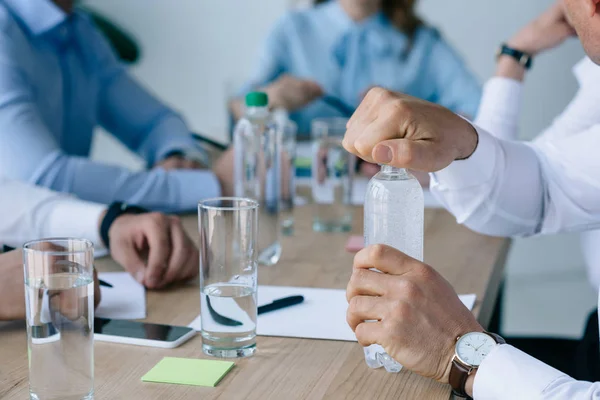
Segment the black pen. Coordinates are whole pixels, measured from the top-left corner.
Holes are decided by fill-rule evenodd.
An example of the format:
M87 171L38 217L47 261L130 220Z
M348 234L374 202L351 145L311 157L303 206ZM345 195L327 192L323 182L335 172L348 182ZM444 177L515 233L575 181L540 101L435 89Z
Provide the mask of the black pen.
M192 137L199 141L206 143L214 147L219 150L224 151L228 149L228 145L220 143L205 136L197 133L192 133Z
M257 314L260 315L269 312L278 310L296 305L301 303L304 301L304 297L300 295L297 295L275 300L271 303L258 307ZM214 322L226 326L243 326L242 322L230 318L220 314L212 307L210 298L206 297L206 302L209 312Z
M300 304L304 301L304 297L300 295L295 295L297 296L292 296L280 299L275 300L271 303L258 307L257 313L260 315L269 312L274 311L285 308Z
M113 288L113 285L101 279L98 279L99 285L102 286L109 288Z

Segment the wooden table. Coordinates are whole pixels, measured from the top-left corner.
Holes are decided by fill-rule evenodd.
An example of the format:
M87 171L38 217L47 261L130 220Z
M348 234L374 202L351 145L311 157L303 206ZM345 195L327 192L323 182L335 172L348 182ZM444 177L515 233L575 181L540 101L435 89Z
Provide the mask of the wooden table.
M236 361L236 366L216 388L209 388L147 383L142 383L140 378L164 356L204 358L201 348L201 339L199 335L179 348L170 350L103 343L95 343L95 399L124 400L209 399L232 400L353 399L449 399L450 388L404 370L399 374L389 374L382 370L370 370L365 364L362 348L357 343L271 337L258 337L258 353L253 357ZM477 293L477 302L474 312L485 326L488 322L497 294L509 241L480 235L458 225L446 211L427 209L425 221L425 260L439 270L455 287L458 293ZM320 234L311 232L311 207L304 207L296 210L296 235L283 240L283 258L277 266L259 269L260 284L337 288L345 288L351 273L353 256L343 250L348 236L343 234ZM0 325L0 400L28 398L28 383L26 335L22 321ZM149 292L147 296L148 321L186 326L199 312L199 290L195 284L159 292ZM356 208L354 234L362 233L362 209ZM100 270L120 270L109 258L97 262ZM197 240L196 217L186 217L184 223Z

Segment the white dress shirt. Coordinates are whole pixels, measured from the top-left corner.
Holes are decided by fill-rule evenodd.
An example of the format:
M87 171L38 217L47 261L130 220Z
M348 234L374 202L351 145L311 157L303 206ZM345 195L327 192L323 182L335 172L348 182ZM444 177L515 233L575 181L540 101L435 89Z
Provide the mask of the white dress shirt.
M600 124L590 120L585 110L591 111L598 103L588 90L600 93L600 80L585 84L565 112L542 137L531 143L503 140L489 134L478 126L479 142L477 149L469 159L455 162L443 170L432 175L431 191L456 216L458 221L477 231L491 235L508 236L528 235L575 231L583 231L600 228L600 130ZM508 345L503 345L495 348L485 359L479 369L474 384L474 399L600 399L600 383L579 382ZM497 135L507 139L514 138L520 86L512 81L502 85L496 78L486 86L480 120L482 124L498 130ZM576 67L576 74L592 67L587 61ZM505 96L503 102L489 96ZM494 92L494 85L504 89Z
M595 125L600 123L600 110L598 106L600 102L600 67L594 64L590 59L586 57L574 67L574 72L579 84L579 89L576 95L567 107L554 121L551 126L536 137L535 142L545 141L557 136L568 136L575 135ZM475 124L497 137L508 140L516 140L518 136L518 123L520 115L523 84L511 79L496 77L486 83L478 116ZM590 231L581 233L581 246L586 264L589 281L597 291L600 286L600 231Z
M24 242L41 238L60 237L70 237L85 238L92 241L96 250L104 248L99 233L99 222L102 212L106 211L106 206L96 204L83 201L64 194L60 194L43 188L28 185L24 183L0 177L0 243L14 247L20 247Z

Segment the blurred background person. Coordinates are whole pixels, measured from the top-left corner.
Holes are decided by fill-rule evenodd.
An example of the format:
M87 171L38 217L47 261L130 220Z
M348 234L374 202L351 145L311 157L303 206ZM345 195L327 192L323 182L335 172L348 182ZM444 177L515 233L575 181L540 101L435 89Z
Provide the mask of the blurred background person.
M311 122L314 118L344 116L340 111L320 98L325 94L333 96L355 109L370 86L379 86L441 104L460 114L473 117L477 111L480 95L480 87L477 80L459 56L434 28L428 26L415 14L415 0L315 0L315 6L306 10L290 12L280 19L267 38L253 75L241 90L240 95L258 88L268 92L271 108L284 108L291 112L290 118L298 124L300 137L309 135ZM242 97L230 101L230 109L236 120L243 114Z
M182 118L156 99L131 77L117 59L112 49L84 12L74 9L74 0L6 0L0 4L0 170L3 176L60 191L73 193L82 199L107 204L119 200L137 204L154 210L171 211L193 210L200 198L218 196L222 191L227 193L229 174L196 169L207 168L209 163L206 156L196 144ZM130 149L140 155L152 170L135 173L120 167L93 162L88 159L94 129L98 124L102 126Z

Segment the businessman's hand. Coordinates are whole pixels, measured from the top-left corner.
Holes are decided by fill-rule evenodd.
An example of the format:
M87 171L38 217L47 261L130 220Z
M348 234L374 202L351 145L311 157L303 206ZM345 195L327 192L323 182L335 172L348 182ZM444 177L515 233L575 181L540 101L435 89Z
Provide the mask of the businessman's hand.
M447 383L457 337L470 332L484 331L472 314L462 303L449 283L431 267L412 258L389 246L375 245L363 249L355 256L353 273L347 289L347 298L349 302L347 320L361 345L379 344L396 360L405 367L423 376ZM371 271L373 267L382 272Z
M185 232L179 218L175 216L168 216L158 213L150 213L146 214L134 215L127 214L121 216L114 221L109 231L111 256L140 282L150 289L162 288L174 282L183 281L196 277L199 272L199 254L197 248Z
M563 1L559 0L548 10L539 17L527 25L507 42L508 45L514 48L528 53L534 55L557 46L564 42L568 38L576 35L575 31L568 22L565 12Z
M26 316L26 307L24 289L23 254L21 249L1 254L0 255L0 275L3 279L0 279L0 320L23 320ZM94 293L95 307L99 304L101 297L96 271L94 269ZM65 311L70 308L68 304L62 306Z
M474 151L477 146L478 138L477 132L469 122L443 107L418 99L379 88L372 88L348 123L343 145L348 151L369 162L384 164L426 172L433 172L443 169L455 160L468 158Z
M323 95L323 90L317 82L297 78L290 75L284 75L262 89L268 94L270 106L273 108L281 107L291 111L301 108Z

